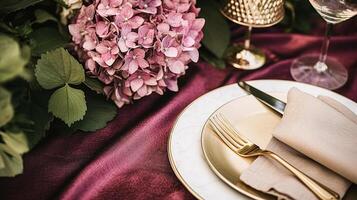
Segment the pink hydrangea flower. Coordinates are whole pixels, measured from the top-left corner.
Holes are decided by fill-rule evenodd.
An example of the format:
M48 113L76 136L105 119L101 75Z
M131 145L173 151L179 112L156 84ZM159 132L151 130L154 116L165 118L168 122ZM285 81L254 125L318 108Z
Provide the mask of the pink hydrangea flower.
M101 56L101 58L106 65L103 65L103 67L110 66L114 63L118 55L119 51L119 49L115 41L111 41L105 40L98 44L95 49Z
M168 9L174 10L181 13L187 12L190 9L191 5L196 3L196 1L184 0L163 0L165 4Z
M120 27L128 26L133 29L136 29L144 23L144 19L142 17L138 16L134 16L134 10L132 9L132 5L129 3L127 3L121 7L119 14L115 16L115 24L119 26Z
M132 74L137 71L139 67L142 69L149 67L149 63L145 60L145 51L142 49L137 48L132 51L129 51L126 55L124 59L125 62L122 68L124 70L126 70L130 73L128 74Z
M155 30L148 25L144 25L140 27L139 26L138 33L138 44L139 44L145 48L150 48L152 46L154 39L155 34Z
M96 32L99 37L104 38L109 36L110 32L109 29L110 31L110 26L111 26L110 22L106 21L98 21L96 24Z
M164 56L171 57L177 57L179 52L175 38L172 37L168 35L164 37L161 43L161 51L166 55Z
M119 13L119 6L121 6L122 2L122 0L101 0L99 4L98 5L97 9L97 13L103 17L111 16L115 15Z
M90 22L88 23L93 23L93 21L95 13L95 7L94 5L90 5L86 7L84 6L82 6L77 17L77 21L80 23L85 23Z
M115 81L113 85L106 86L103 88L104 94L108 97L113 100L113 101L118 107L122 107L125 103L126 104L130 103L130 96L124 93L124 91L129 92L126 87L123 87L123 83L116 81ZM132 95L130 93L128 94Z
M85 29L88 24L93 24L93 20L95 12L95 8L94 5L87 6L89 7L82 6L76 19L77 23L73 24L70 24L68 27L70 33L73 37L72 36L73 41L75 44L79 44L81 41L83 37L86 33L86 31Z
M169 90L174 91L178 91L177 76L176 74L172 73L166 73L163 77L163 81L165 85Z
M172 12L168 14L167 17L166 21L170 26L175 27L179 27L181 26L182 18L183 15L180 13Z
M199 58L198 48L203 37L202 29L204 25L204 19L197 18L200 9L196 7L196 0L95 0L88 6L83 5L72 23L68 26L79 60L84 63L86 72L89 76L98 78L105 85L103 89L105 95L119 107L154 93L162 95L165 90L178 91L178 78L184 75L190 62L197 62Z
M130 76L126 81L126 83L128 86L129 84L132 92L133 90L134 94L133 98L135 99L139 99L142 97L149 95L153 92L157 85L158 84L156 78L152 75L144 71L138 71Z
M121 51L122 52L126 52L131 48L135 48L136 46L136 42L139 36L138 35L136 32L132 32L131 28L127 26L125 28L124 26L121 32L121 36L118 42L119 47Z
M98 43L98 41L99 41L95 31L94 26L93 28L89 28L87 29L87 33L84 37L83 42L83 48L88 51L95 49L95 48Z
M139 3L139 9L140 7L139 11L150 14L156 14L157 12L157 7L161 5L161 0L140 0Z

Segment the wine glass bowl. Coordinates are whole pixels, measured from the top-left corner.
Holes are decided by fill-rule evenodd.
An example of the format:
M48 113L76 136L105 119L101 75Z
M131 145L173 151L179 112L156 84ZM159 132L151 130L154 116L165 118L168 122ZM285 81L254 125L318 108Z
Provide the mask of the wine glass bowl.
M326 22L334 24L340 23L341 22L347 20L357 14L357 12L356 5L352 4L347 1L343 0L310 0L311 4L314 8Z
M327 26L322 46L320 55L306 55L296 59L293 62L290 71L293 78L297 81L311 84L333 90L341 87L347 82L348 78L347 69L337 59L327 56L328 49L333 25L349 19L357 14L357 3L352 3L352 0L310 0L311 4L315 9L327 23Z

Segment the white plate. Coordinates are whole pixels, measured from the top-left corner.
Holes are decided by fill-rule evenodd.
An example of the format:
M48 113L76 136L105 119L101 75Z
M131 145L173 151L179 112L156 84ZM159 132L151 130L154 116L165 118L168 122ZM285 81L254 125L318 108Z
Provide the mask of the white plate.
M237 84L232 84L214 90L198 98L188 106L184 110L177 119L172 129L168 144L168 154L171 166L177 177L192 194L199 199L211 199L238 200L249 199L248 197L241 194L231 188L218 178L211 170L205 160L201 146L201 132L204 125L210 115L222 105L236 98L247 95ZM314 86L296 82L277 80L255 80L248 83L266 92L272 92L287 93L290 88L295 87L303 91L316 96L323 95L331 97L348 107L355 113L357 113L357 105L352 101L340 95L325 89Z

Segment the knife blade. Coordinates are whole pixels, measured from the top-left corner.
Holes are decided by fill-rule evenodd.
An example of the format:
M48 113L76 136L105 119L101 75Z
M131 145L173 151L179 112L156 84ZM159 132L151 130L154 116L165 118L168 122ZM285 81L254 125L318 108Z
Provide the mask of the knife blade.
M250 94L251 94L256 98L262 103L270 108L276 112L282 115L284 114L284 110L286 105L286 103L264 92L250 85L244 81L236 83L241 87L241 88Z

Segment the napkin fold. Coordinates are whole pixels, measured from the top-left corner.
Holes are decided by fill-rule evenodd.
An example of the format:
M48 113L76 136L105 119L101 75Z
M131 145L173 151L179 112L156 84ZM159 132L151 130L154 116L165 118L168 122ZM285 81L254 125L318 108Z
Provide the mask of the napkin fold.
M266 148L281 156L291 164L309 176L343 196L352 182L357 183L357 145L357 115L340 103L328 97L322 96L317 98L293 88L289 91L287 104L282 120L273 132L273 138ZM250 167L243 172L240 178L245 183L258 190L275 195L280 199L302 199L310 200L319 199L291 173L280 164L273 160L261 156L254 161Z

